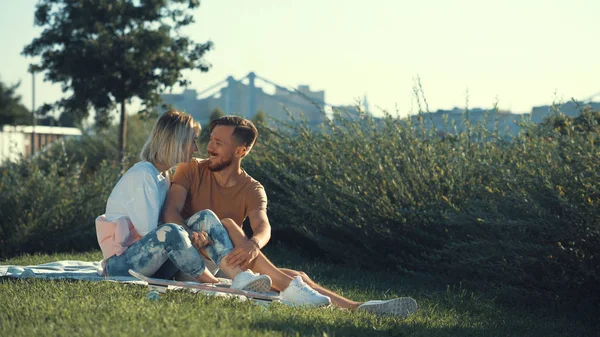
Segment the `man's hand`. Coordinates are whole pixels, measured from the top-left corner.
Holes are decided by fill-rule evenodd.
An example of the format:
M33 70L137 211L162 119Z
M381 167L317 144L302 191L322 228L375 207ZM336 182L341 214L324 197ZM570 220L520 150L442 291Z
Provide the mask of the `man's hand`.
M207 233L205 231L199 232L201 233L191 231L190 235L190 239L194 247L199 250L213 243L209 238Z
M239 267L243 270L247 270L250 264L259 254L260 250L256 242L247 239L245 243L235 248L230 252L226 258L226 262L232 267Z

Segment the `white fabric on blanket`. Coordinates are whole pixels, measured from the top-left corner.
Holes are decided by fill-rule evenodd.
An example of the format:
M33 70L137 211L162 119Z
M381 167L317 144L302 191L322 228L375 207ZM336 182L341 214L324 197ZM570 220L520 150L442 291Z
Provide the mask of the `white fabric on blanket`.
M31 278L56 279L71 279L91 281L111 281L142 284L146 283L132 276L114 276L106 277L102 276L102 270L101 261L95 262L65 260L30 266L0 265L0 277ZM225 278L218 277L221 284L231 284L232 280ZM183 279L186 281L193 281L190 279Z
M96 262L78 261L67 260L53 262L37 265L27 266L5 265L0 265L0 277L31 278L58 279L73 279L91 281L102 281L107 280L131 283L144 283L130 276L106 277L102 276L102 267L100 261Z

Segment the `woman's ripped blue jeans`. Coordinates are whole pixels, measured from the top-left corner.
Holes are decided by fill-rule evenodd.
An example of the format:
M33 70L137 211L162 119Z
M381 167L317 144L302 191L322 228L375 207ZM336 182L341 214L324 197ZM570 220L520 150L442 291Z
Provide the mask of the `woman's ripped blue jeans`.
M114 255L106 261L106 272L108 276L129 276L128 270L131 269L144 275L160 278L172 278L178 269L189 276L195 277L203 273L205 269L205 263L197 249L193 246L186 230L181 225L166 223L150 232L128 248L124 253L119 256ZM206 209L195 214L185 221L186 225L194 232L206 232L213 243L203 248L218 267L223 257L233 250L233 245L226 230L214 212Z

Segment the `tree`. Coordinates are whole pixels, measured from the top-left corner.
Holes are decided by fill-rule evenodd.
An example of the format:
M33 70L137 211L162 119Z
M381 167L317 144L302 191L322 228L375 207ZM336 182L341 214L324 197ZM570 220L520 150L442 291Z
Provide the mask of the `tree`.
M209 116L209 123L216 119L220 118L221 117L225 116L224 112L218 107L214 109Z
M261 110L259 110L252 119L252 121L255 125L257 128L259 135L259 139L263 142L267 142L270 138L271 131L269 128L267 120L267 116L265 112Z
M36 118L36 125L45 126L53 126L70 127L74 127L74 125L69 125L59 124L59 120L52 116L47 115L40 118Z
M116 0L108 1L86 0L39 0L35 13L35 25L45 28L41 35L24 48L23 54L29 56L41 56L41 63L31 66L34 71L45 71L45 80L61 84L64 92L69 92L69 96L49 105L44 105L41 110L45 113L58 108L69 114L78 123L88 116L90 108L95 109L97 126L106 127L110 122L110 112L120 105L119 158L121 162L126 144L126 103L135 97L141 99L145 112L153 112L160 101L160 94L176 84L185 86L189 83L182 75L182 70L193 69L208 71L209 65L203 59L203 55L212 48L212 42L197 43L181 33L182 28L194 22L193 16L188 12L200 6L200 0Z
M208 125L202 128L200 139L201 142L208 142L208 141L210 137L210 133L209 126L212 121L221 117L225 116L224 112L218 107L217 107L210 113L209 118Z
M266 125L266 113L261 110L259 110L252 119L253 123L258 127L259 125L263 126Z
M21 97L15 93L20 85L20 82L13 85L6 85L0 80L0 125L10 124L11 125L27 125L31 124L32 118L31 114L25 106L21 102Z

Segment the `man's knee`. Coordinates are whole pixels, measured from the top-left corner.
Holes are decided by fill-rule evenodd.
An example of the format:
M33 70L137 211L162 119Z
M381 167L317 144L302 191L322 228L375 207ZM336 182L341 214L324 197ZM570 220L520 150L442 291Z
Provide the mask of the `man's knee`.
M242 229L238 226L236 222L230 218L223 218L225 219L221 219L221 222L230 235L233 233L241 233L244 237L245 235Z

